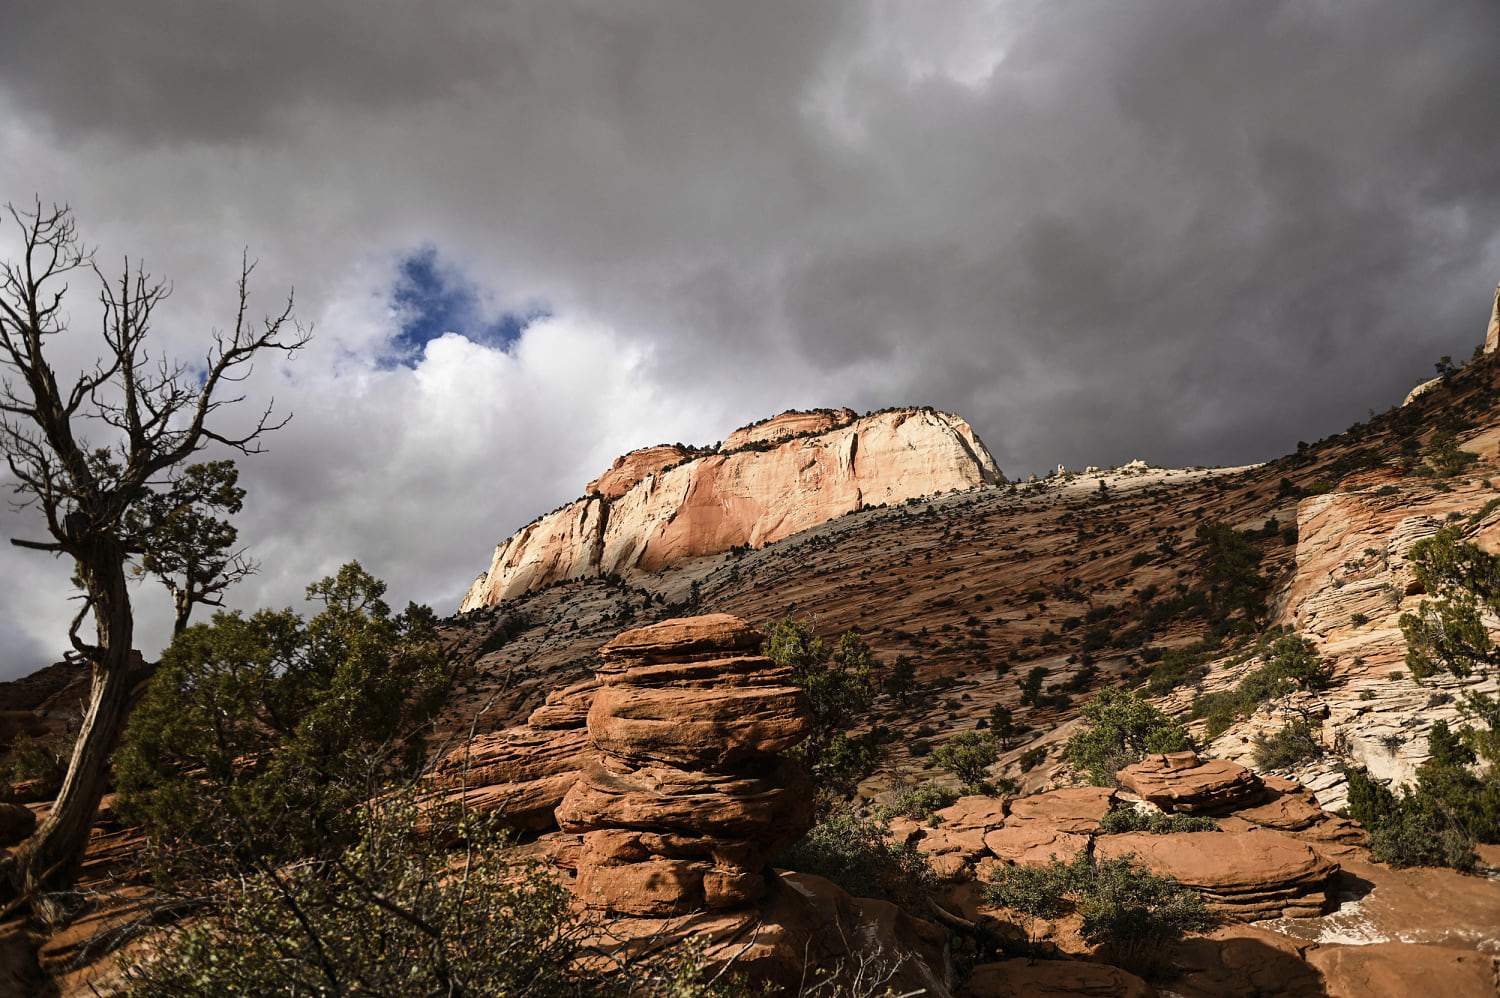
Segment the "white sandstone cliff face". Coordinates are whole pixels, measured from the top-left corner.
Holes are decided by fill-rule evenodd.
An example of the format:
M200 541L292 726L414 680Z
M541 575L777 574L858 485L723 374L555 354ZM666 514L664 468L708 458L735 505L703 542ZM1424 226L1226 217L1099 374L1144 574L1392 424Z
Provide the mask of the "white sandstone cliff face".
M653 572L691 558L722 552L738 545L762 546L854 510L947 491L1002 484L1005 477L971 427L957 415L921 410L904 410L870 416L764 450L713 454L643 478L616 498L590 495L522 529L497 547L489 570L473 583L459 612L494 604L557 581L614 574Z

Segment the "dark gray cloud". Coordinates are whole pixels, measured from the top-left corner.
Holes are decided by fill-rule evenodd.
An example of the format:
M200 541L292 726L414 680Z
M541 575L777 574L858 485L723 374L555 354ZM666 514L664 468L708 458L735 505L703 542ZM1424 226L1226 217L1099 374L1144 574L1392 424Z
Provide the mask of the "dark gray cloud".
M352 556L391 579L393 595L451 603L504 533L573 495L621 449L666 440L713 441L743 422L789 406L930 403L964 413L1009 471L1131 460L1228 464L1270 458L1392 404L1444 354L1465 356L1480 338L1500 264L1500 8L1490 0L1299 0L1295 2L1067 0L825 2L437 2L408 8L350 0L250 4L35 4L9 13L0 52L0 194L71 201L106 259L142 254L178 288L161 341L176 352L200 352L247 244L262 262L255 283L267 306L290 285L319 337L297 364L262 369L248 388L297 412L268 455L246 465L246 536L266 565L241 602L296 603L302 585ZM425 331L411 368L382 369L407 315L396 293L403 263L428 248L467 280L479 325L545 302L552 314L500 348ZM56 624L38 609L19 631L40 641Z

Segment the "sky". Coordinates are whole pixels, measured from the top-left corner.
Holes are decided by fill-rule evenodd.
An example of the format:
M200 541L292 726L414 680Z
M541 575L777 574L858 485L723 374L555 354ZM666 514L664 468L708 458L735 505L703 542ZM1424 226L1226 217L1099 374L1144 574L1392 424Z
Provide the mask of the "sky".
M619 452L661 442L713 443L741 424L793 407L931 405L966 416L1009 475L1144 459L1159 464L1234 464L1271 459L1395 404L1444 354L1463 360L1483 338L1500 266L1500 5L1491 0L886 0L434 0L78 1L10 6L0 38L0 201L66 203L107 275L137 260L172 284L152 331L161 354L194 361L233 316L235 279L249 254L253 314L279 311L289 293L314 340L294 359L267 358L244 385L246 408L271 402L292 420L239 466L247 495L240 536L262 569L231 594L232 606L303 606L303 587L353 558L389 584L392 603L425 602L447 614L512 529L575 497ZM72 611L69 567L42 553L0 548L0 679L57 659ZM63 372L97 354L97 288L77 279L66 300L73 324L55 359ZM165 589L146 581L136 592L143 652L159 651L170 615ZM0 536L39 537L35 514L4 508ZM13 259L14 227L0 233L0 252Z

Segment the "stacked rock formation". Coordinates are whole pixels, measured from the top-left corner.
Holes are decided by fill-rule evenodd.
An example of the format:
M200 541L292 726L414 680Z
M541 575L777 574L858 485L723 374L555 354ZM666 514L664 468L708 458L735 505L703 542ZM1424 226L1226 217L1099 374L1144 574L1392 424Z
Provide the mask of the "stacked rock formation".
M1224 759L1200 760L1193 751L1151 755L1116 774L1122 785L1164 812L1176 812L1194 815L1222 815L1264 802L1270 793L1261 779L1245 767Z
M599 686L587 716L588 737L597 752L555 812L561 830L582 835L574 891L587 905L627 915L663 916L736 907L758 901L766 893L766 862L806 833L813 821L811 781L797 764L779 755L808 736L812 721L807 695L767 658L758 654L760 634L740 618L717 614L668 621L623 633L600 649Z
M550 693L543 704L530 713L527 724L479 734L437 760L430 778L430 786L438 792L438 799L462 800L467 807L492 816L496 822L515 829L541 831L554 827L554 810L575 782L587 759L595 755L586 730L587 711L599 684L592 679Z

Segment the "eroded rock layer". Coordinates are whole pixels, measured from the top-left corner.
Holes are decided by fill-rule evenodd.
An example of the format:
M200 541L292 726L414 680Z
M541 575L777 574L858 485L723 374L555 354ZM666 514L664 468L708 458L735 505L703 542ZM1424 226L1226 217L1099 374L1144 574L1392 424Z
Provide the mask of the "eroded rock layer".
M719 614L668 621L623 633L600 649L599 687L587 714L587 733L595 753L555 812L562 831L582 836L577 855L569 858L577 873L574 891L588 905L628 915L659 917L732 908L761 900L768 886L763 872L768 861L811 828L813 788L802 768L778 755L807 737L813 720L807 698L770 659L756 654L760 635L743 619Z
M688 451L667 446L633 452L591 485L589 495L523 528L496 548L490 567L470 588L460 612L494 604L559 581L657 571L695 557L723 552L738 546L760 547L851 511L938 493L1004 483L1000 469L970 426L960 417L930 410L899 410L856 419L848 411L786 415L734 434L719 452L687 461Z

